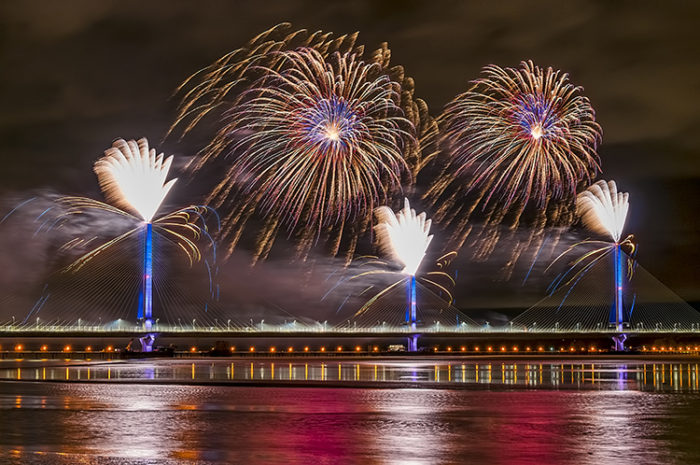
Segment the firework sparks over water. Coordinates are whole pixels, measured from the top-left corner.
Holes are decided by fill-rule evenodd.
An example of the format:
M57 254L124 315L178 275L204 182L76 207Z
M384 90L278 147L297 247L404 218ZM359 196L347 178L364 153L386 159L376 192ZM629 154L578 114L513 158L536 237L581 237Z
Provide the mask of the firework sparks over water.
M356 44L357 33L332 39L330 33L293 31L289 24L282 24L258 36L244 47L225 56L186 81L179 91L185 94L172 130L178 126L186 134L211 113L219 114L218 132L192 167L196 172L215 159L226 158L228 165L227 177L211 191L210 201L224 213L222 234L228 243L228 253L233 252L250 217L262 217L264 222L255 250L255 259L267 257L280 229L297 242L299 256L306 256L311 247L320 240L329 244L331 253L337 255L344 237L350 242L343 244L349 258L354 251L358 234L367 228L375 205L392 201L402 188L410 185L421 165L421 142L433 139L437 125L429 116L424 102L413 97L413 83L400 66L389 66L390 52L385 44L365 58L364 47Z
M448 160L446 168L425 195L436 207L436 217L442 222L453 226L460 244L468 233L467 223L474 212L481 215L487 225L506 224L513 228L520 223L526 211L532 211L534 218L528 221L538 229L547 224L559 224L568 221L579 186L590 181L600 169L596 149L602 135L589 100L581 94L581 88L569 83L568 75L550 68L544 69L524 61L519 69L490 65L484 68L482 77L474 81L472 88L449 103L440 118L441 145Z

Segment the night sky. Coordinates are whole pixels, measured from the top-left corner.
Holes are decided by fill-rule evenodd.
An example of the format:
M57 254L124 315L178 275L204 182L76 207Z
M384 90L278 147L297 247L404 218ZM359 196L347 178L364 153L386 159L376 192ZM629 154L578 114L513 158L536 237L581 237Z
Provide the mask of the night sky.
M697 129L700 125L700 47L697 32L700 5L687 2L489 2L409 1L317 2L296 0L253 2L87 1L4 1L0 6L0 205L3 215L19 200L40 194L55 193L101 197L91 165L116 138L146 137L161 150L179 157L179 168L201 148L201 140L162 139L175 114L177 100L169 97L186 77L270 27L287 20L300 29L333 31L336 35L360 31L359 41L370 50L388 41L394 64L401 64L416 81L416 96L426 100L434 116L455 95L464 91L486 63L515 67L524 58L568 72L573 83L583 86L603 130L603 142L599 149L605 179L615 179L622 190L630 192L631 207L627 230L638 238L640 264L684 299L700 302L700 226L697 215L700 192L700 140ZM278 305L268 292L269 303L251 295L264 289L293 290L303 298L317 303L323 267L318 266L302 292L295 276L300 265L274 259L250 272L243 249L224 267L223 282L232 298L262 304ZM527 306L543 294L544 278L524 290L520 268L509 282L499 278L497 257L487 263L457 262L461 277L456 291L457 301L464 308L488 301L492 307ZM2 295L39 280L46 256L34 254L39 245L10 231L0 231ZM177 203L211 186L180 183L170 201ZM479 286L467 283L472 274Z

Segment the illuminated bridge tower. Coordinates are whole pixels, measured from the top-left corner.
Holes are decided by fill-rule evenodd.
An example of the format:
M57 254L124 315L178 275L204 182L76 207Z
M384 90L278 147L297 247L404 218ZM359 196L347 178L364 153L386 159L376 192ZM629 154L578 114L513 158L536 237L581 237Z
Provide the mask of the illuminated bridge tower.
M623 332L625 325L629 323L629 315L625 312L623 299L624 283L624 253L621 249L621 244L615 243L613 251L614 299L609 318L610 326L616 330L617 334L613 338L615 351L623 351L625 348L624 343L627 337Z
M147 139L143 138L136 141L119 139L114 142L111 148L107 149L104 156L95 163L94 169L101 187L109 203L126 212L132 212L144 222L144 248L142 281L137 316L145 331L150 331L152 327L153 245L153 224L154 218L164 199L177 179L166 181L174 156L164 157L163 153L156 155L155 149L149 148ZM151 352L154 335L148 334L142 338L142 351Z
M406 322L412 334L408 338L408 352L414 352L418 350L418 334L415 333L417 320L416 297L416 280L415 276L411 276L408 282L408 303L406 311Z
M144 257L143 268L142 285L139 302L138 316L138 320L143 322L144 330L150 330L152 326L152 275L153 271L152 262L153 247L152 226L150 222L145 224L144 235Z
M613 303L608 320L609 326L615 330L616 334L613 338L615 350L620 351L624 350L624 343L627 337L623 332L625 326L629 324L629 315L625 315L623 297L624 288L623 277L623 268L625 260L625 256L621 248L623 244L633 246L631 235L621 241L622 234L629 207L629 193L618 192L616 182L600 180L578 195L576 205L577 212L581 217L583 224L592 231L607 236L612 240L613 270L614 281L613 296Z

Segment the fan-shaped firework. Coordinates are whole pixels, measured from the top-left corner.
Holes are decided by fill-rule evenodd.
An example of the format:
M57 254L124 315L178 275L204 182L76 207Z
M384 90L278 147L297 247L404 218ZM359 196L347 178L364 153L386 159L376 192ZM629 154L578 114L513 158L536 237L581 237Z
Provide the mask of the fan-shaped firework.
M615 181L608 181L600 180L579 195L577 201L577 212L586 226L594 232L600 234L607 234L616 244L620 240L625 223L629 206L628 202L629 194L618 192Z
M472 88L449 103L440 119L441 145L449 159L447 167L425 195L439 206L437 213L438 219L452 223L462 230L470 215L476 210L484 213L486 224L500 224L509 216L511 226L517 226L526 207L532 206L537 217L536 224L558 222L562 213L572 206L579 185L590 180L599 170L596 149L602 134L588 99L580 94L582 88L569 84L567 75L549 68L543 69L530 62L523 62L520 69L503 68L493 65L485 67L481 78L475 81Z
M107 201L124 210L135 210L145 222L150 222L159 208L162 202L176 181L176 179L165 181L173 159L173 155L164 160L163 154L156 155L155 149L149 149L147 140L143 138L136 142L132 140L128 142L121 139L117 140L112 147L105 151L105 156L95 163L94 170Z
M386 45L364 58L364 47L356 45L357 33L332 39L328 33L292 31L287 23L261 34L244 47L225 56L186 81L180 89L185 95L174 127L183 127L186 134L212 111L222 118L217 134L192 166L197 171L217 157L227 157L231 161L226 178L213 190L210 200L225 213L223 233L229 241L229 253L236 246L245 225L251 216L261 216L266 220L256 250L256 257L266 257L279 229L284 229L298 241L300 254L304 255L322 234L332 234L332 252L337 254L347 222L358 223L353 232L364 230L375 204L390 200L421 166L420 141L434 134L437 126L428 115L425 103L413 97L413 82L399 66L389 67L390 52ZM348 257L354 249L357 234L351 234Z
M402 273L412 276L415 275L424 257L433 236L429 234L431 223L424 212L418 215L415 210L410 208L409 200L405 198L404 208L396 214L388 207L384 206L378 208L375 213L379 222L375 229L380 250L388 259L403 265Z
M136 227L88 252L73 263L68 269L78 269L91 259L106 249L138 232L144 224L151 224L155 232L165 235L169 240L174 240L187 255L191 261L199 260L201 255L196 241L206 229L202 215L208 211L208 207L192 206L166 214L153 220L164 198L176 180L165 182L172 159L170 156L163 163L163 155L156 157L154 149L149 150L147 140L143 138L138 141L118 139L113 146L105 151L105 156L97 161L94 168L106 198L114 205L83 197L62 197L57 201L63 209L53 227L57 227L61 222L90 210L108 212L131 220L137 223ZM126 210L133 210L139 217L132 215Z

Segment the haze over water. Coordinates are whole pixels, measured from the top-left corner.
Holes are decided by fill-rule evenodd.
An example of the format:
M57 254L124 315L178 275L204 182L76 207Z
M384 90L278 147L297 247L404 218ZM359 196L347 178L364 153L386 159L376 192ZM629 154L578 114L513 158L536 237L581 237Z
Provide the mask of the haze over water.
M669 363L551 360L305 360L301 359L197 360L108 363L4 361L0 366L0 463L40 463L63 464L87 463L132 464L201 463L292 464L313 462L321 464L411 464L490 463L498 464L665 463L698 463L700 455L695 438L700 430L697 364L686 360ZM28 382L37 379L55 382Z

